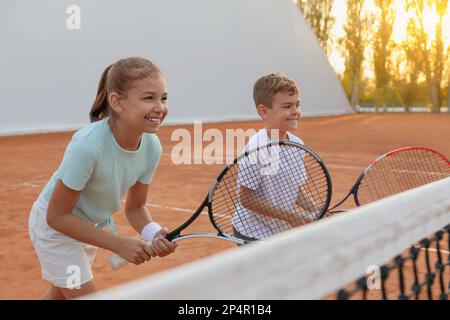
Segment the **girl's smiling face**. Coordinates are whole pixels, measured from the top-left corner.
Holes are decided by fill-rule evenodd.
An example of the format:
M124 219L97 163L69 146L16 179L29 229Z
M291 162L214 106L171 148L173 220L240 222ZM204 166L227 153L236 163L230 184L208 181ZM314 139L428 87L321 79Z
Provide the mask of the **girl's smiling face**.
M168 113L167 94L167 88L165 79L160 73L152 77L148 77L134 82L132 87L127 91L125 95L120 96L114 92L110 94L110 104L116 114L122 123L136 132L147 133L153 133L157 132L162 122Z

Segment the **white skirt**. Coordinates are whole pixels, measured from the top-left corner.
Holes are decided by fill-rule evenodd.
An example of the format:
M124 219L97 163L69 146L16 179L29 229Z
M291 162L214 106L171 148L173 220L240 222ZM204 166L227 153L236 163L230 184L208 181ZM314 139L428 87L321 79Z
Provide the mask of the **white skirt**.
M93 279L91 267L96 255L97 247L84 243L69 237L55 230L48 225L46 221L48 202L40 197L33 205L31 210L28 224L30 237L40 262L42 275L44 279L48 281L57 287L64 288L77 288Z

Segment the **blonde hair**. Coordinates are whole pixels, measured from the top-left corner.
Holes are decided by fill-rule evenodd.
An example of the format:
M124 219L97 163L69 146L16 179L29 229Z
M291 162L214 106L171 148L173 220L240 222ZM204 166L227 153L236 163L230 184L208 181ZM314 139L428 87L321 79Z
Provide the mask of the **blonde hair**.
M108 95L112 92L116 92L120 95L126 96L127 92L132 88L136 81L149 77L153 77L162 74L160 68L154 63L147 59L139 57L129 57L127 58L121 59L107 67L102 74L98 87L96 98L92 106L89 114L91 122L94 122L102 119L109 115L110 111L108 100Z
M255 82L253 89L253 95L254 101L256 106L262 104L268 107L272 107L273 98L276 93L283 91L293 94L299 93L299 88L297 84L293 79L286 75L282 73L277 72L268 74L261 77Z

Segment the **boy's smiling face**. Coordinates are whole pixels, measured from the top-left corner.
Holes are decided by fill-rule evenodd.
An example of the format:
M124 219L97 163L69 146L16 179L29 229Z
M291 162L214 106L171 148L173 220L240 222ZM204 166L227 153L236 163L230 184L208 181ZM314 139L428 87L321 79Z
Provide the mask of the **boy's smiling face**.
M299 93L291 92L285 90L276 93L273 97L272 106L268 107L261 104L258 107L258 112L265 122L267 129L272 130L277 128L280 132L280 140L286 140L286 131L297 129L297 123L301 114L299 107Z

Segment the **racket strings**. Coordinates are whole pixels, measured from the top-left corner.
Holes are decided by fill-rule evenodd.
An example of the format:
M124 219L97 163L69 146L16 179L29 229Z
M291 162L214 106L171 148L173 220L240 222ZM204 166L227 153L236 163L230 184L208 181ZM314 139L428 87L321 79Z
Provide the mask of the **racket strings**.
M363 178L357 192L357 197L360 204L364 204L429 183L445 178L450 176L450 166L447 160L438 154L434 152L424 149L408 149L394 153L375 162Z
M318 159L306 150L296 146L279 144L265 147L246 156L230 166L218 184L212 195L212 218L220 231L226 234L238 236L243 235L247 237L261 239L290 229L297 226L311 222L320 218L326 207L330 192L329 177Z

